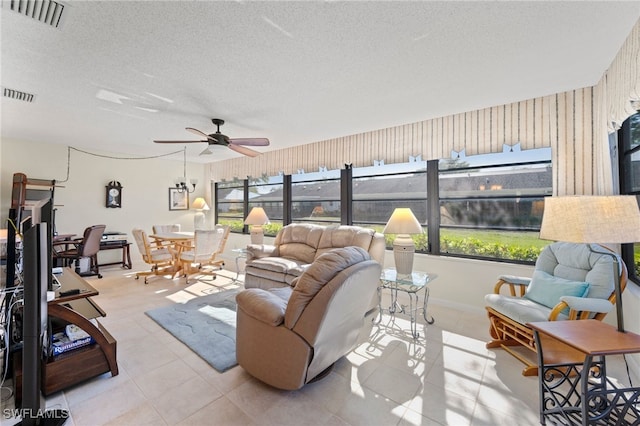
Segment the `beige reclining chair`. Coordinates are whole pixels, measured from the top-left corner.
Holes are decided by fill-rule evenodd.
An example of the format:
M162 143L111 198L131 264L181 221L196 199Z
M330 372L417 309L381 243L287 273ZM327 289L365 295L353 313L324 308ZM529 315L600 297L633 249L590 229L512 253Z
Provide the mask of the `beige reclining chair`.
M320 255L298 279L293 287L274 288L267 290L256 288L247 289L237 294L237 337L236 346L238 363L251 375L274 387L289 390L298 389L313 380L322 377L336 361L356 347L362 329L366 327L365 316L372 298L379 284L381 265L370 258L366 250L359 247L346 247L332 250Z

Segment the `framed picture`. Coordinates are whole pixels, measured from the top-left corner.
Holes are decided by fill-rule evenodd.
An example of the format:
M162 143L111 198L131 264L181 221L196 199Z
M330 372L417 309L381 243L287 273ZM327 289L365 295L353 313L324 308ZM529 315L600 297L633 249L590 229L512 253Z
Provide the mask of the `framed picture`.
M183 190L182 192L175 188L169 188L169 210L188 210L189 206L189 193Z

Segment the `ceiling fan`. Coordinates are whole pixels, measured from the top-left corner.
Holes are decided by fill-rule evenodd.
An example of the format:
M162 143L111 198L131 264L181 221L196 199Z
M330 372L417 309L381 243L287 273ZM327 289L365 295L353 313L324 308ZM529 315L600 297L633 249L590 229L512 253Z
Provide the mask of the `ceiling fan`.
M251 157L255 157L262 154L245 146L268 146L270 142L267 138L230 138L220 132L220 126L225 123L223 119L213 118L212 121L217 128L216 132L211 134L207 134L197 129L188 127L185 129L192 133L205 138L204 140L192 141L181 141L159 140L154 140L155 143L177 143L181 144L188 143L199 143L206 142L209 146L199 155L213 154L209 147L213 145L218 145L225 146L241 154Z

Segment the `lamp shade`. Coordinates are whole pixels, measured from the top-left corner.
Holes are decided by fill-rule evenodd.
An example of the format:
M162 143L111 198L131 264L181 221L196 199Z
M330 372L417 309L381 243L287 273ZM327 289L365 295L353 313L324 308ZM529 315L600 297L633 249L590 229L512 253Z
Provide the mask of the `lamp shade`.
M254 207L246 218L243 224L250 225L262 225L268 223L269 219L262 207Z
M200 197L197 197L192 204L192 208L193 208L197 210L209 210L209 207L204 198Z
M422 227L412 212L410 208L396 208L389 219L383 231L384 234L423 234L423 229Z
M640 210L635 196L617 195L613 196L573 196L545 197L544 212L540 232L540 238L548 240L581 243L631 243L640 242Z

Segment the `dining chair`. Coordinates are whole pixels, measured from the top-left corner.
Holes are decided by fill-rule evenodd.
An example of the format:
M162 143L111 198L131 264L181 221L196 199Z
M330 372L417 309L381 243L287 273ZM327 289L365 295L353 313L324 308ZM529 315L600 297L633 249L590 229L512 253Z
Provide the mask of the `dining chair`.
M224 265L224 260L217 258L224 250L230 230L229 225L217 225L211 230L195 230L194 235L193 246L185 246L179 255L178 260L182 266L182 272L188 284L190 275L198 274L211 275L215 280L216 276L215 270L221 270Z
M150 275L163 275L172 271L174 266L174 255L170 249L166 247L157 247L151 243L145 232L141 229L136 228L132 230L135 241L144 262L152 266L150 271L137 272L135 277L137 280L141 276L145 276L144 283L148 285L148 279L146 278Z
M181 232L181 224L169 224L167 225L153 225L152 228L153 234L164 234L176 232ZM164 242L156 239L153 243L154 243L157 248L163 248L161 247L169 248L172 244L167 241Z
M65 266L69 266L72 261L75 265L75 272L82 276L88 276L97 275L99 279L103 277L99 272L99 267L97 258L97 254L100 249L100 244L106 225L93 225L85 229L82 238L54 242L52 246L52 255L54 260L59 259ZM81 271L81 258L89 258L89 267L88 271Z

